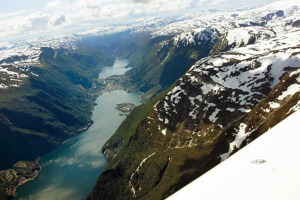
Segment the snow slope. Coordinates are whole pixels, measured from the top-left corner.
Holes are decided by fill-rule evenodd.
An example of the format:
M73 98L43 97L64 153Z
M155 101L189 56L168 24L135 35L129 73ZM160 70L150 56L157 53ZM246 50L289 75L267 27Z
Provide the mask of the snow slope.
M300 55L299 57L300 47L296 44L300 44L300 29L296 28L288 31L283 35L260 41L255 44L244 47L236 48L228 52L204 58L198 61L183 77L179 79L176 85L156 107L158 119L168 127L170 122L175 123L173 119L179 119L183 114L177 111L181 108L190 113L184 120L190 119L192 120L204 118L212 122L219 121L215 118L219 115L225 115L231 113L231 111L223 109L224 106L228 105L240 112L248 113L254 105L255 105L265 97L268 91L278 84L280 79L289 68L296 68L300 67ZM290 90L299 91L299 85L295 84ZM191 91L191 88L196 91ZM216 110L221 111L216 113Z
M300 172L299 168L300 162L300 148L298 142L300 138L297 130L300 117L300 112L299 110L271 129L266 133L241 150L182 189L167 199L170 200L180 200L185 199L194 200L202 198L207 200L224 199L238 200L242 199L247 200L267 200L265 199L280 200L286 199L293 200L300 199L300 191L298 187L300 184ZM289 139L287 142L282 142L282 136Z

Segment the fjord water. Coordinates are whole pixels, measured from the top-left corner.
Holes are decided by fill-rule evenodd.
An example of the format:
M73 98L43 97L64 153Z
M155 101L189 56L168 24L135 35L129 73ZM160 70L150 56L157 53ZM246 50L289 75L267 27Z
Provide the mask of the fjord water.
M116 104L121 103L130 102L137 105L140 104L139 94L135 93L126 93L125 91L117 90L99 96L96 101L97 104L94 109L92 118L94 122L88 130L66 141L56 149L41 158L40 162L43 169L39 177L33 181L27 183L17 189L17 195L16 199L25 200L63 200L68 199L77 200L81 200L86 198L92 190L99 176L106 164L106 159L101 153L101 148L103 145L115 131L120 124L126 117L120 116L120 112L115 109ZM113 67L108 67L103 69L99 76L101 78L105 78L111 75L117 74L119 75L125 73L126 69L124 67L128 64L128 60L118 60Z
M105 67L102 69L100 74L99 75L100 80L102 78L106 78L113 75L122 75L128 70L130 69L125 67L129 64L128 60L116 60L113 67Z

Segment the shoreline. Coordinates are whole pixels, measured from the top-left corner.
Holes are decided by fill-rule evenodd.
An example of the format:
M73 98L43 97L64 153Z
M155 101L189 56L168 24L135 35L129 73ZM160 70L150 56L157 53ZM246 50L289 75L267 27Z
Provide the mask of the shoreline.
M39 162L40 158L35 159L37 160L31 161L20 161L14 164L12 168L7 170L4 170L0 171L0 185L2 189L1 191L0 189L0 198L3 199L10 199L15 197L17 193L17 188L22 185L35 179L39 176L42 170L42 167Z
M73 137L78 135L81 134L87 130L93 125L94 121L92 120L93 114L94 109L97 104L96 102L97 98L102 95L116 90L122 90L126 92L131 93L131 92L124 90L124 88L122 84L123 83L124 75L115 75L102 79L98 79L98 83L97 81L95 81L94 85L89 92L89 94L93 96L93 106L91 106L92 110L91 108L92 113L88 120L86 124L81 127L77 129L77 131L65 140L62 143ZM38 173L32 173L32 175L28 178L20 180L18 184L15 188L15 192L13 196L8 196L11 198L15 196L16 194L16 189L20 186L26 184L26 183L36 179L39 175L41 173L42 167L39 163L39 169ZM59 145L52 149L51 151L55 149L62 144L59 144ZM40 155L43 156L45 155Z
M21 160L16 162L11 168L7 169L0 170L0 200L12 199L16 196L18 187L23 185L29 182L34 180L39 176L42 171L42 167L40 163L39 164L40 157L41 157L49 153L49 152L39 157L38 157L33 161L25 161ZM93 114L92 113L86 124L79 128L69 137L63 141L51 150L52 151L58 147L64 142L73 137L83 133L84 132L90 128L94 122L92 119ZM28 167L32 166L35 166L40 169L38 171L34 171L30 176L26 175L26 177L22 176L22 171L16 171L15 168L16 164L17 165L21 163L26 163L26 167L28 164ZM99 96L103 94L102 92L104 88L100 87L96 87L94 88L92 87L91 91L88 93L93 96L93 105L91 111L93 111L96 105L96 100ZM24 173L25 171L26 173L29 168L25 169L24 168ZM21 175L18 175L19 172Z

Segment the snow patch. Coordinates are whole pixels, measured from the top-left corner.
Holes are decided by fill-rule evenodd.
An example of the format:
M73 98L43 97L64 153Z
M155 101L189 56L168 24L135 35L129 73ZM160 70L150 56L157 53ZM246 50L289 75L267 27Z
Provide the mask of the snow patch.
M141 161L141 162L135 171L130 177L128 185L129 185L130 191L132 192L134 199L136 196L136 192L137 188L135 188L132 182L133 178L135 174L139 173L140 170L143 165L148 159L154 155L156 154L154 153L151 154L147 157ZM141 189L140 187L139 189Z
M290 111L289 109L288 114L292 112L298 111L300 108L300 99L297 103L297 104L290 108Z
M251 38L252 34L250 34L249 30L248 30L244 28L235 28L237 29L229 30L226 36L227 42L228 40L228 45L236 44L236 46L240 46L242 44L246 45L250 39L250 36Z
M270 111L270 109L268 108L264 109L262 109L265 113L269 113Z
M247 113L251 112L251 109L239 108L238 110L242 112Z
M270 108L275 109L280 107L280 104L278 103L273 102L269 102L269 104Z
M234 149L239 148L243 142L254 130L246 132L247 125L245 123L241 123L239 127L239 129L236 129L237 133L236 133L234 141L229 144L229 150L228 152L221 155L220 156L222 161L226 160L230 155L233 151Z
M175 86L171 92L172 96L171 94L170 100L176 104L178 104L179 100L180 102L181 97L179 95L183 93L184 94L186 95L185 90L183 90L180 86L176 86L176 88Z
M216 117L220 110L221 109L216 108L214 112L209 116L209 120L214 123L215 122L216 122L218 118Z
M189 99L191 103L192 106L195 106L195 100L197 100L201 102L202 101L203 101L202 95L199 95L195 97L189 97Z
M236 110L233 108L226 108L226 110L230 112L234 112Z
M156 111L157 112L158 111L157 106L160 102L159 100L154 106L153 108L155 112Z
M8 87L8 86L2 83L0 83L0 89L7 89Z
M286 97L290 95L294 95L295 93L300 92L300 85L298 84L293 84L289 86L286 91L285 91L276 99L281 100L282 100Z
M202 86L201 89L203 94L206 95L210 92L214 93L216 94L221 88L217 85L210 84L206 84Z

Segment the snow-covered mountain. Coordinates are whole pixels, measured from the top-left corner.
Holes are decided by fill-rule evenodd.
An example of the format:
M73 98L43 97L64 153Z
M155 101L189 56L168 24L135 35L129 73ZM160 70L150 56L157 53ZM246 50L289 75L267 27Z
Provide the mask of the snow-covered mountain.
M260 41L252 45L248 45L244 47L236 48L227 52L207 57L199 61L178 81L176 85L155 107L158 120L162 123L158 123L158 130L161 130L163 135L170 134L174 136L174 132L180 123L183 123L186 131L190 131L191 137L198 141L199 137L203 137L216 129L219 131L226 129L235 118L238 119L246 113L251 112L251 109L264 99L280 81L285 74L291 73L291 75L300 77L299 71L300 63L299 57L300 49L297 44L300 44L300 30L296 29L285 32L285 34ZM300 92L299 77L296 82L284 90L275 103L270 102L266 108L266 112L280 107L280 102L288 96ZM255 127L244 134L244 141ZM188 146L199 145L190 140ZM238 148L243 140L238 136L239 143ZM170 145L179 147L175 141L171 141L176 143ZM241 125L240 130L246 128ZM209 125L208 129L202 128ZM230 152L234 151L231 146ZM153 123L150 119L148 123Z
M0 85L0 89L7 89L16 87L20 87L29 76L37 76L39 75L31 71L32 68L42 66L42 62L40 56L43 47L51 48L55 50L62 49L69 50L73 50L77 49L75 42L81 38L79 37L70 36L66 37L47 38L35 40L30 40L21 42L11 43L4 43L0 44L0 79L1 77Z
M299 15L299 7L296 0L288 3L283 1L271 4L259 9L233 12L225 12L221 11L214 13L207 11L200 13L189 14L175 18L150 18L136 21L132 23L117 25L113 27L105 27L98 29L83 32L72 35L62 36L12 43L0 43L0 66L2 75L10 79L15 79L20 81L8 83L1 82L1 88L5 89L9 87L20 86L22 78L29 75L22 73L23 69L27 69L31 66L40 65L39 55L42 47L50 47L54 49L59 49L61 48L73 50L77 48L76 43L84 38L92 36L102 36L125 32L136 33L145 33L150 34L152 38L164 36L174 37L173 38L175 44L186 44L201 45L201 41L218 41L219 45L218 47L219 51L226 51L235 47L239 47L254 43L258 40L263 40L279 34L284 34L286 30L300 26Z
M168 42L161 42L162 47L169 46L171 41L176 48L190 48L190 46L201 46L203 42L214 41L209 56L199 59L171 88L157 103L153 100L140 109L148 109L142 120L139 114L129 115L130 121L140 121L139 126L127 128L124 124L116 133L103 147L103 152L110 160L106 169L99 179L90 199L130 198L143 199L164 199L191 181L204 173L261 135L270 128L300 108L300 31L299 27L300 11L300 1L281 1L256 9L226 13L204 13L186 16L151 33L152 38L164 36L169 36ZM162 62L171 57L167 52Z

